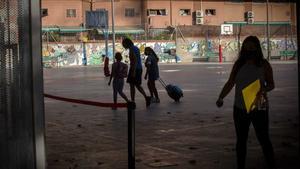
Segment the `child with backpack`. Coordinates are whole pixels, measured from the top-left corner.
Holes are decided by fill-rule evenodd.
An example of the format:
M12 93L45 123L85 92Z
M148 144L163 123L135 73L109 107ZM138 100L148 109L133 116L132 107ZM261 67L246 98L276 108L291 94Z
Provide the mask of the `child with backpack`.
M113 100L116 105L117 101L117 95L119 92L119 94L126 102L130 102L129 101L127 97L123 92L124 82L124 78L126 78L127 77L128 65L122 62L121 63L122 57L121 53L117 52L115 55L116 63L115 61L112 65L112 70L110 78L108 85L110 85L113 78ZM111 109L116 110L116 106Z

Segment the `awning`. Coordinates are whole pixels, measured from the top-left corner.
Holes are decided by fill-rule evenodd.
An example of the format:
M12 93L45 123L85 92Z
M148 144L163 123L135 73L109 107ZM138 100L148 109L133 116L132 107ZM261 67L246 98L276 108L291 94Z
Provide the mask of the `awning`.
M246 23L248 22L242 21L227 21L223 22L226 24L241 25L256 25L258 26L263 25L267 25L267 22L263 21L258 21L251 24ZM277 26L290 25L292 24L288 21L271 21L270 20L269 25Z
M69 33L74 33L85 32L93 29L87 29L83 27L43 27L42 30L44 32L52 32ZM143 29L139 27L115 27L115 34L143 34L145 33L144 29ZM97 29L99 33L99 34L103 34L103 30L101 29ZM107 33L112 34L112 30L110 27Z
M145 32L145 30L139 27L115 27L115 34L144 34ZM103 30L102 29L98 29L99 34L103 34ZM112 30L113 29L109 28L108 33L111 34L112 34Z
M60 30L60 28L56 27L58 28L54 27L43 27L42 30L42 32L59 32Z
M43 27L42 30L44 32L54 32L69 33L73 33L84 32L88 30L89 29L87 29L83 27L60 27L56 26L58 27Z

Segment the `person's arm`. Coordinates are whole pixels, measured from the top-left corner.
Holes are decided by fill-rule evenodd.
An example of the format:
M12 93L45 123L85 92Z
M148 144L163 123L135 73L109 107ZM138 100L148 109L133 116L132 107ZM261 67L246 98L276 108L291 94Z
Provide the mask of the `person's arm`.
M115 71L114 64L112 66L112 70L108 84L109 86L111 83L111 81L114 75L115 75Z
M270 64L266 59L263 64L264 73L265 83L264 82L263 86L257 94L253 104L256 105L260 104L262 98L265 99L266 97L266 93L274 89L275 87L273 77L273 73L272 68Z
M223 105L223 100L228 94L234 86L235 84L235 78L238 70L237 69L237 63L235 63L232 69L230 76L228 80L225 84L222 90L216 103L217 106L220 107Z
M146 71L144 79L146 80L148 76L149 72L149 66L150 66L148 62L149 62L149 58L147 58L145 63ZM148 57L149 57L149 56L148 55Z
M273 76L273 71L271 66L269 62L267 61L265 61L264 65L265 81L266 83L264 87L262 88L263 92L268 92L274 89L275 87Z

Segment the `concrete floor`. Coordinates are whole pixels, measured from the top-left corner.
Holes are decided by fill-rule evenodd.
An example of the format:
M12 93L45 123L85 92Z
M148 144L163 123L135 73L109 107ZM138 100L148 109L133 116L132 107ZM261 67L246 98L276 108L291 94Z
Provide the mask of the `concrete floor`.
M220 109L215 106L215 102L221 89L228 77L231 70L232 64L171 64L169 65L160 65L161 77L168 83L178 84L184 90L184 97L180 103L173 102L159 83L157 85L161 99L161 103L151 105L149 109L145 109L145 103L140 93L137 93L136 126L136 169L162 168L171 169L235 169L235 134L232 115L232 110L234 91L230 93L225 100L225 105ZM45 98L46 124L47 160L49 169L94 169L98 168L109 169L127 169L127 109L110 110L112 109L63 102ZM270 106L270 132L279 169L299 169L299 123L297 67L296 63L276 63L272 63L276 89L269 94ZM102 67L69 67L71 68L44 69L45 93L73 98L105 102L112 102L112 92L111 87L107 85L108 79L103 76ZM266 168L263 158L262 152L257 140L252 126L251 126L248 143L247 169L262 169ZM128 84L125 85L125 93L129 96ZM143 84L147 90L145 80Z

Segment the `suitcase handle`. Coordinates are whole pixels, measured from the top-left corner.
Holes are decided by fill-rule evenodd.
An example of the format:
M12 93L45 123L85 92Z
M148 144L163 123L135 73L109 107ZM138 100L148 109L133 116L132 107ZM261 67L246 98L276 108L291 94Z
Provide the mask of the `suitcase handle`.
M160 78L158 79L160 83L161 83L164 88L166 88L167 84L166 86L166 83Z

